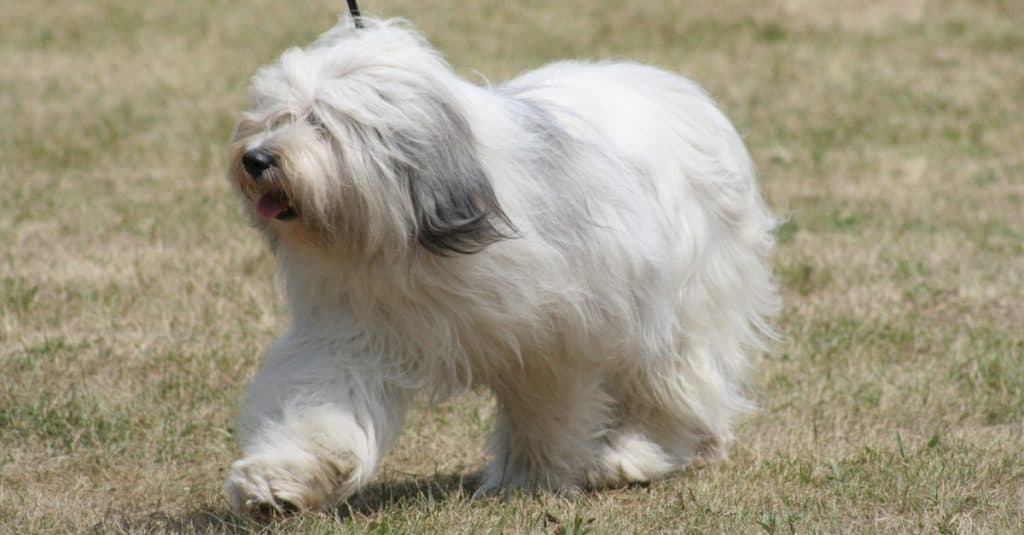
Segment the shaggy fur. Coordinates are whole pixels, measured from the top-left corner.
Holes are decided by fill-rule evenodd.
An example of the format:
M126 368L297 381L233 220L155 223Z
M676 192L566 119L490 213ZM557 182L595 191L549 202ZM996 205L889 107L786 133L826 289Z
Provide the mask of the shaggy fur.
M741 392L751 353L762 350L778 300L765 259L772 248L773 220L759 196L750 159L734 128L696 84L675 75L639 64L563 62L547 66L497 87L479 87L461 80L419 34L402 22L366 20L366 29L356 30L347 19L305 49L291 49L253 78L251 109L244 114L234 137L230 177L251 217L277 257L293 322L269 350L250 390L238 428L243 457L232 466L225 492L235 509L250 512L319 507L347 497L364 485L400 432L406 410L418 392L441 395L476 386L490 388L497 400L497 419L482 491L515 488L561 490L622 485L662 477L702 456L726 453L736 416L751 407Z

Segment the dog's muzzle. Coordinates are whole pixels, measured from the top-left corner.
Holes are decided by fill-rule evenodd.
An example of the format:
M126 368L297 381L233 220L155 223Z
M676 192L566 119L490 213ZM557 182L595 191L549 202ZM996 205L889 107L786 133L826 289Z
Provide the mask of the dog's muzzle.
M269 219L286 220L291 219L297 215L288 197L283 191L277 190L264 192L256 202L256 210L262 218ZM242 157L243 166L256 185L266 181L267 175L273 172L276 167L276 160L273 154L263 149L252 149L245 152Z

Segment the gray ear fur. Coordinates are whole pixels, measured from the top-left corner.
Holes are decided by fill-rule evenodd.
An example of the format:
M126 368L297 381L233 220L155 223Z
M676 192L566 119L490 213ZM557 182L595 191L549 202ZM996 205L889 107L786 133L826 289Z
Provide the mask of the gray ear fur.
M436 120L427 128L426 139L416 139L398 134L395 140L407 160L402 165L417 224L416 238L419 244L432 253L444 256L452 254L473 254L498 241L515 237L515 229L499 204L489 178L477 155L472 133L466 120L440 98L431 103L436 107L431 114Z

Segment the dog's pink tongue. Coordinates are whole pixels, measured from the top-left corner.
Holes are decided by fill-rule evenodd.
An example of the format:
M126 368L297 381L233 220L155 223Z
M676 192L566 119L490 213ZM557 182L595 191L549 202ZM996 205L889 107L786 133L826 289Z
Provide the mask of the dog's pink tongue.
M257 210L260 216L267 219L274 219L288 208L287 201L284 195L277 193L266 193L257 201Z

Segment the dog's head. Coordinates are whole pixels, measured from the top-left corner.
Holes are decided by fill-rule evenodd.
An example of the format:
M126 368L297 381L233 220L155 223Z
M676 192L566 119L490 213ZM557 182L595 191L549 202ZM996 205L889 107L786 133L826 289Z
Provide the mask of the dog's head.
M250 109L244 113L233 136L230 176L256 226L275 242L299 240L349 253L394 255L420 248L436 254L474 253L514 232L496 197L483 163L459 92L465 90L444 61L421 36L401 22L365 20L366 29L356 29L346 20L304 49L290 48L277 62L261 69L252 80Z

